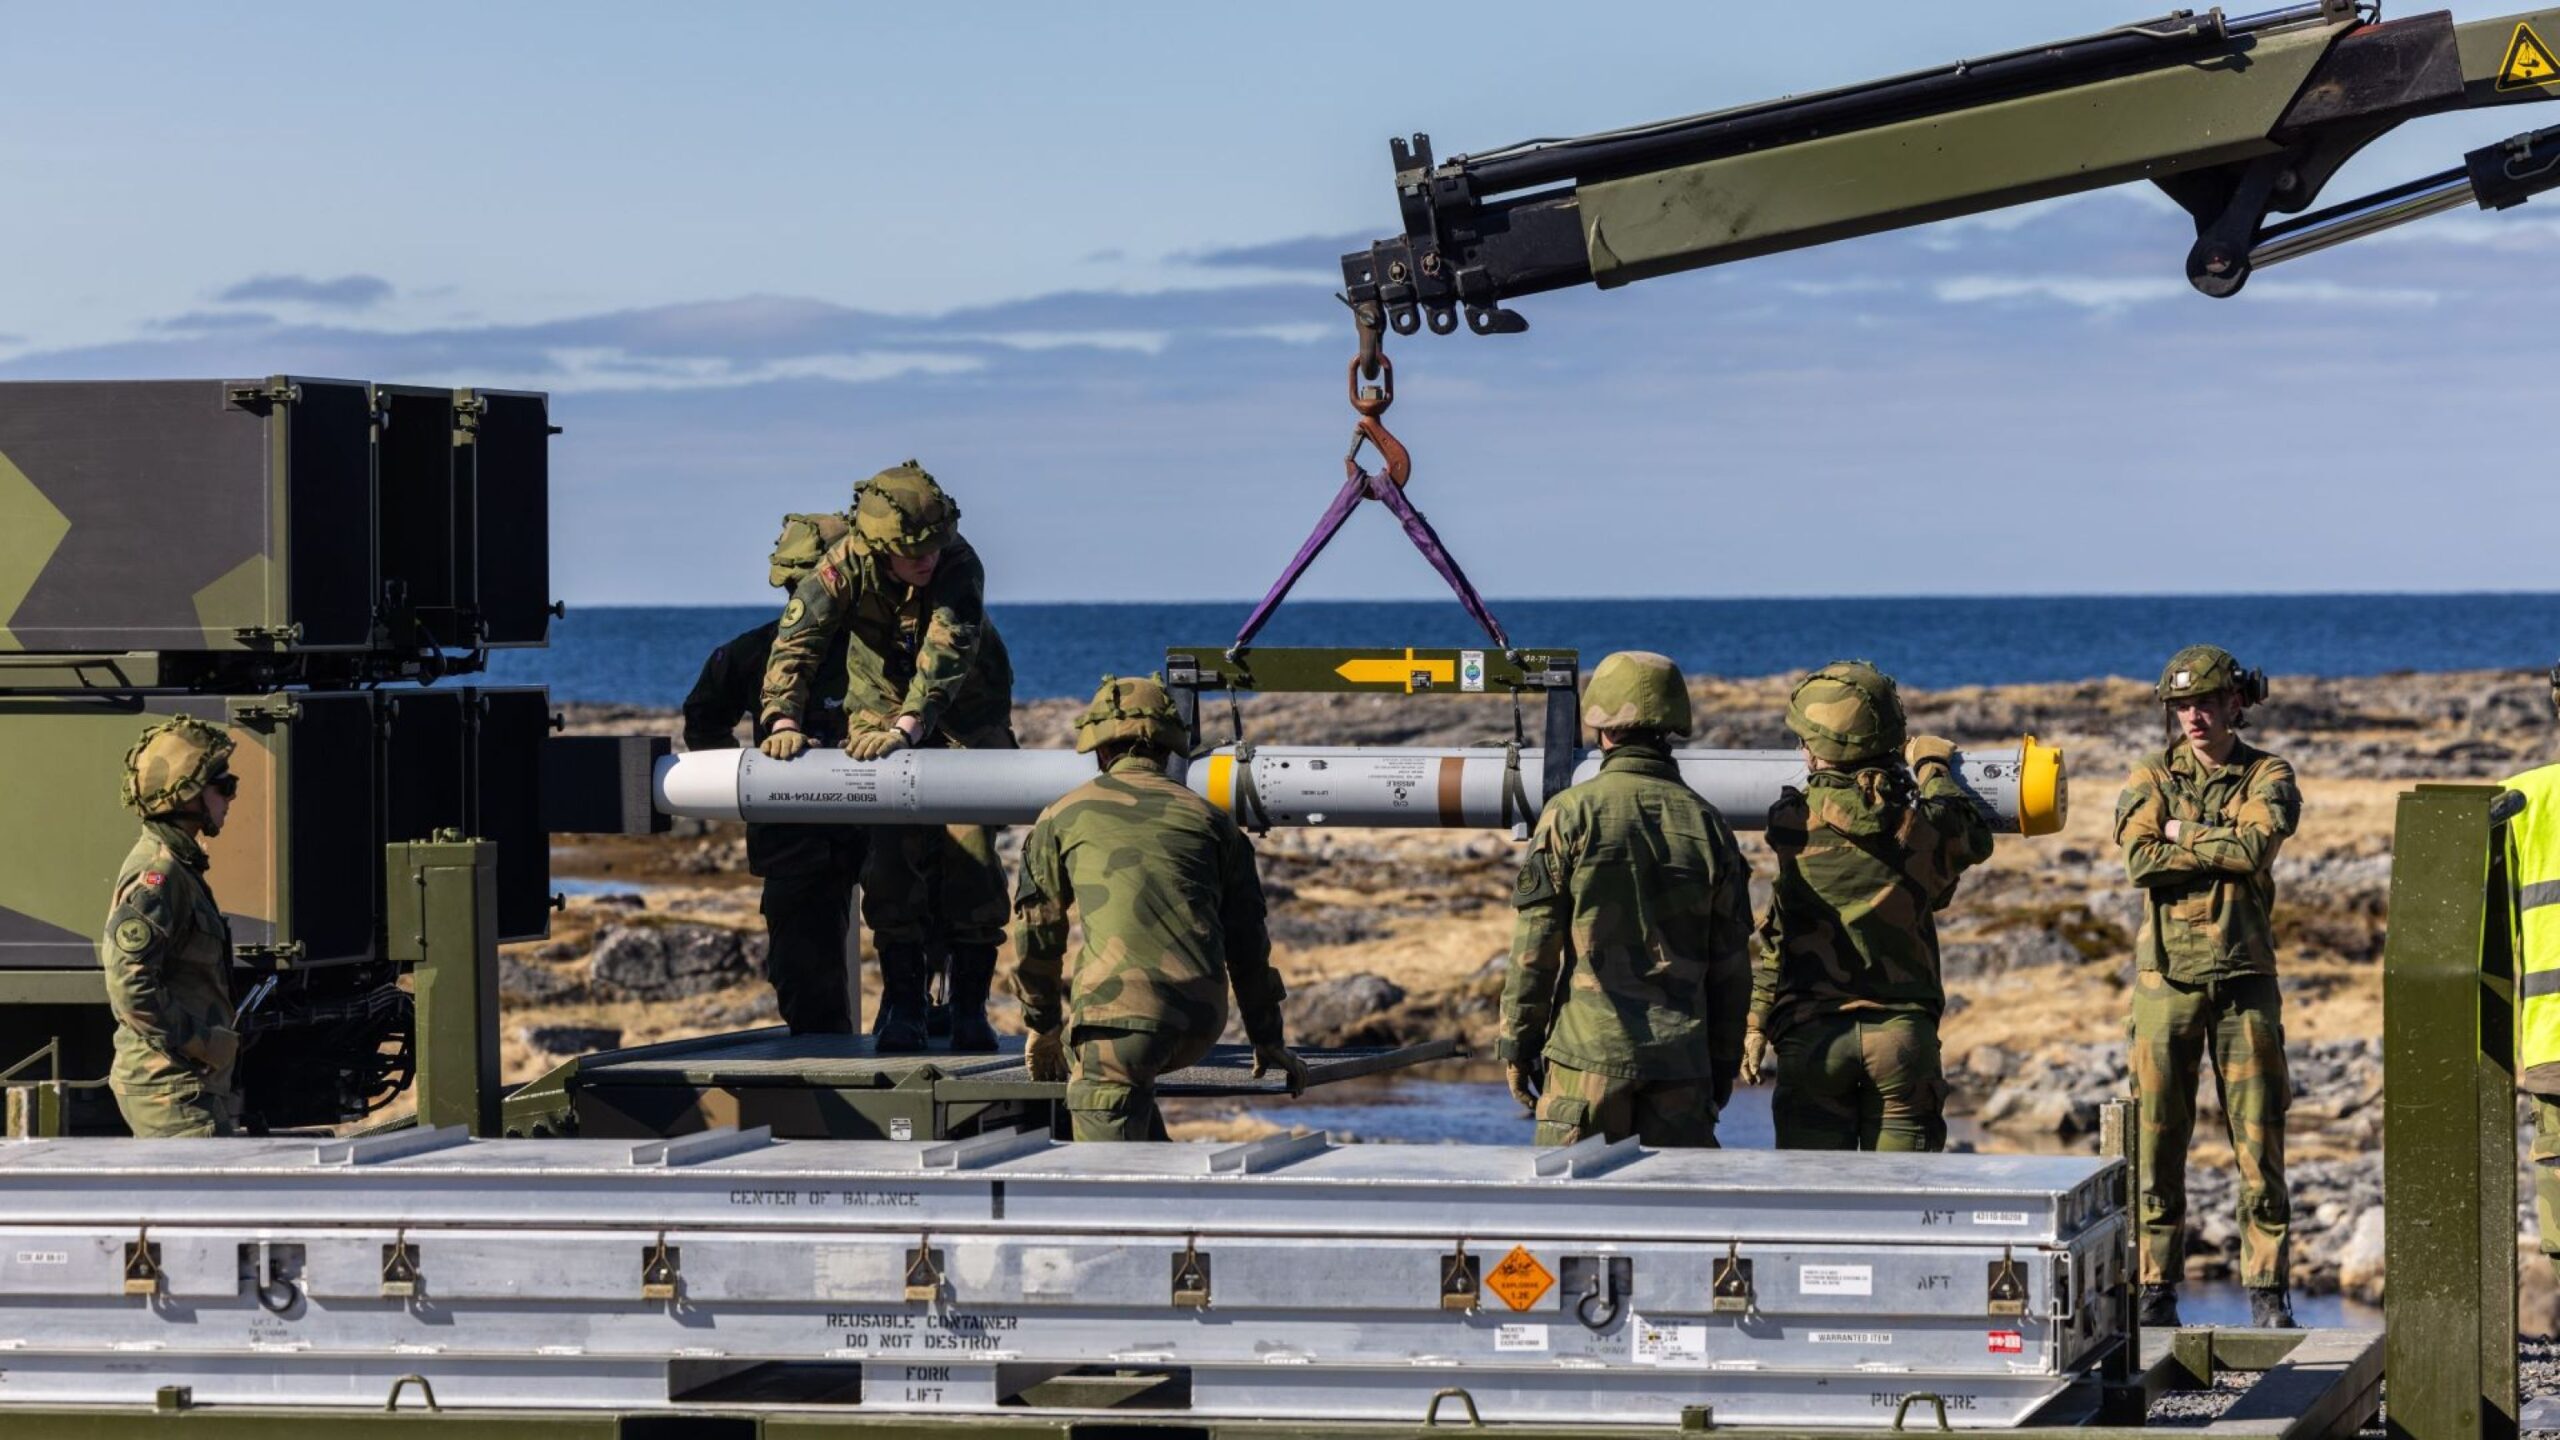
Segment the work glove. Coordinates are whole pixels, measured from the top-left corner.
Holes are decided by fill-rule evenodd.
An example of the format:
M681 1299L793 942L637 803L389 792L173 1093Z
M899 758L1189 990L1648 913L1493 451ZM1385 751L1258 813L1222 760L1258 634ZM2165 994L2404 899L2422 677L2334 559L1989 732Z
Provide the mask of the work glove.
M808 748L808 738L804 733L796 729L773 731L760 744L761 752L775 760L789 761L799 756Z
M902 730L894 726L879 729L861 731L847 736L844 748L850 758L860 761L875 761L909 746L909 739Z
M1742 1059L1739 1075L1742 1083L1757 1085L1768 1079L1774 1079L1774 1047L1758 1024L1748 1025L1744 1039Z
M1253 1046L1253 1077L1260 1078L1274 1068L1285 1074L1289 1094L1296 1096L1303 1094L1309 1079L1309 1067L1284 1044L1266 1043Z
M1034 1082L1064 1082L1070 1077L1063 1030L1033 1033L1026 1048L1026 1059L1030 1077Z
M1906 744L1904 755L1908 766L1916 777L1924 778L1923 767L1932 764L1943 766L1951 770L1955 748L1952 742L1943 738L1925 734L1910 737Z
M1512 1097L1526 1109L1534 1112L1539 1098L1538 1078L1533 1069L1537 1062L1532 1059L1515 1059L1504 1062L1505 1079Z

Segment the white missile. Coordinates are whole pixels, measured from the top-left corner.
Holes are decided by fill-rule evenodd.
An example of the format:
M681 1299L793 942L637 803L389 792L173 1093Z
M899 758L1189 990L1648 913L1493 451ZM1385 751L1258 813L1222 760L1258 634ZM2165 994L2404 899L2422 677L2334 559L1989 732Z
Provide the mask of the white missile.
M1022 825L1097 773L1093 757L1068 751L908 749L868 763L827 748L778 762L753 749L683 753L657 762L654 801L668 815L771 823ZM1532 823L1543 800L1541 750L1521 748L1515 771L1504 748L1258 746L1243 764L1232 747L1221 747L1175 771L1190 788L1240 820L1262 816L1272 826L1496 829ZM1996 830L2037 836L2059 831L2066 817L2067 789L2062 753L2029 737L2013 748L1958 753L1955 773ZM1685 781L1739 829L1759 829L1783 787L1803 785L1807 769L1796 751L1684 750L1673 752ZM1577 783L1597 774L1601 752L1586 749L1572 772ZM1505 790L1516 796L1506 815Z

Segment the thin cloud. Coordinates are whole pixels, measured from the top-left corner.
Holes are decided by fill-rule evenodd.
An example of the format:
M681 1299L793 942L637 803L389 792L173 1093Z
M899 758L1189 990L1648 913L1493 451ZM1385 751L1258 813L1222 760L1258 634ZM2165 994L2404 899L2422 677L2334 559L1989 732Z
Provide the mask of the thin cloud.
M391 299L395 292L390 282L376 276L355 273L326 280L297 275L271 274L246 279L219 293L215 299L223 303L290 303L330 309L359 310L370 308Z

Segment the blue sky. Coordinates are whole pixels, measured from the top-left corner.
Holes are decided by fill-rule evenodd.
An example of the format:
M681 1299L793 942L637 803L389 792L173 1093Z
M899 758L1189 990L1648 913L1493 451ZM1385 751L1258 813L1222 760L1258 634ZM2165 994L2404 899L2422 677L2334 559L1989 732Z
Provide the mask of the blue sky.
M1618 5L1603 30L1573 31L1553 5L1477 5L1442 22L1351 5L1038 7L320 6L10 7L11 78L0 90L0 379L308 373L553 391L556 587L574 603L755 601L778 514L839 503L852 480L912 453L958 494L1001 599L1239 597L1260 591L1339 482L1347 326L1331 295L1335 255L1395 227L1384 137L1429 129L1445 153L1621 125L1954 59L2133 19L2128 3L2001 0L1958 7ZM2184 217L2131 189L1639 285L1532 299L1528 336L1403 340L1396 426L1418 456L1413 494L1493 595L1738 595L2506 588L2550 583L2540 560L2502 561L2490 535L2550 535L2560 198L2499 217L2450 217L2269 273L2228 304L2187 291ZM2378 145L2329 188L2338 199L2452 164L2462 150L2560 116L2559 106L2421 121ZM1437 585L1381 512L1359 515L1303 588L1309 596L1427 596Z

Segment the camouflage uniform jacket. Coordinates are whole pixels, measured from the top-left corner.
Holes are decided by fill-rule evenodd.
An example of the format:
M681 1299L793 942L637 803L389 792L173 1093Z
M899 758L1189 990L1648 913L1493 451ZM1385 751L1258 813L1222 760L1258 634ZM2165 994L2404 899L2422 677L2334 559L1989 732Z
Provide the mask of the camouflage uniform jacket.
M1993 833L1969 794L1942 769L1918 784L1898 763L1885 767L1814 772L1803 789L1787 788L1769 812L1766 837L1779 861L1768 912L1759 930L1751 1010L1773 1038L1798 1021L1849 1011L1943 1013L1944 1002L1935 914L1952 900L1961 874L1992 854Z
M736 748L735 726L742 716L753 721L753 738L759 742L771 731L758 711L777 621L768 621L714 648L682 705L684 745L688 751ZM746 828L749 873L761 877L819 873L844 860L847 843L862 839L862 827L749 823ZM847 636L841 631L829 645L817 671L814 692L823 698L817 713L805 718L803 728L815 745L840 745L845 737L841 708Z
M2136 766L2115 810L2115 837L2123 848L2129 879L2145 892L2145 918L2135 946L2139 969L2162 971L2179 984L2198 984L2238 975L2275 973L2273 861L2299 824L2302 800L2289 763L2240 741L2224 765L2208 766L2183 739ZM2177 841L2164 837L2167 820L2182 822Z
M1594 778L1565 791L1544 808L1515 889L1515 929L1503 1007L1505 1057L1536 1051L1570 1069L1624 1078L1729 1080L1739 1069L1750 981L1749 869L1723 816L1683 783L1676 763L1659 747L1631 743L1610 749ZM1569 968L1560 1002L1558 976Z
M783 716L802 719L832 639L846 633L844 706L848 725L855 730L883 728L902 715L917 716L923 734L963 748L1011 748L1011 675L1009 659L984 615L984 567L968 542L955 536L942 550L934 579L920 590L903 584L857 534L839 541L797 587L780 616L762 689L760 728Z
M1283 985L1270 961L1264 899L1251 846L1232 819L1140 757L1122 756L1106 773L1056 801L1037 820L1023 848L1014 937L1017 988L1029 1029L1046 1034L1063 1023L1214 1036L1226 1027L1230 983L1249 1037L1257 1043L1280 1043ZM1083 937L1071 974L1064 974L1070 906L1080 913Z
M166 821L149 821L119 871L100 949L109 1000L118 1025L111 1079L117 1092L154 1089L193 1077L215 1090L229 1090L237 1042L228 975L232 954L230 929L202 875L209 862L196 838Z

